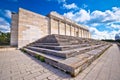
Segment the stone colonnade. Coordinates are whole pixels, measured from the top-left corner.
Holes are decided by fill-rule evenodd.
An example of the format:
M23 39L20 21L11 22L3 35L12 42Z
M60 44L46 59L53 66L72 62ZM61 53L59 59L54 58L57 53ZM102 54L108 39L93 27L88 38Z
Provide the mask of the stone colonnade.
M84 26L78 24L72 21L71 20L64 17L54 12L51 12L48 17L49 17L49 28L50 26L49 30L49 34L57 34L64 35L73 36L85 38L90 38L91 37L90 34L89 30Z

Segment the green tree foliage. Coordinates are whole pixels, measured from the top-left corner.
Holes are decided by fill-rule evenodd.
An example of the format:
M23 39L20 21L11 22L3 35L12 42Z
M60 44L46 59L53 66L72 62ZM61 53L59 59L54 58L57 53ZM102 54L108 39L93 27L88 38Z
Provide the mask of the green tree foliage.
M0 31L0 45L9 45L10 43L10 33L4 33Z

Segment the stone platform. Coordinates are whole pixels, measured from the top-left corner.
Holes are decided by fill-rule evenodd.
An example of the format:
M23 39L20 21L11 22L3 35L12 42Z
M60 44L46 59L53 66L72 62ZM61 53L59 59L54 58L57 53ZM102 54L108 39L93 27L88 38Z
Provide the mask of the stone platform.
M88 66L96 59L108 48L112 45L111 44L104 42L91 39L85 38L81 38L69 36L57 35L49 35L32 43L23 48L25 52L29 53L30 55L35 56L43 57L45 61L45 62L66 72L71 74L71 76L76 76Z
M115 44L112 45L114 46L112 46L102 54L99 58L92 62L90 66L89 66L75 77L72 77L64 72L58 69L51 66L50 65L40 61L35 58L24 53L18 50L8 50L0 51L0 80L120 80L120 75L119 77L120 71L120 55L120 51L119 47Z

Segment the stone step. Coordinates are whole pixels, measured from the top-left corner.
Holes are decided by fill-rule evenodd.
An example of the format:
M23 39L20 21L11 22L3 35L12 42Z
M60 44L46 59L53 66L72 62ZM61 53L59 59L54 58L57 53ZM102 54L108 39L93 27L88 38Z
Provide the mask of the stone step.
M77 76L77 74L83 70L88 66L97 58L109 47L111 46L109 45L105 45L96 49L92 50L91 50L83 54L80 54L76 56L72 57L66 59L55 56L49 55L50 54L45 54L40 52L34 51L30 49L24 48L24 50L25 50L33 56L37 55L36 54L44 57L46 63L47 63L60 69L66 72L68 72L72 75L70 76Z
M39 44L40 43L41 44L41 43L44 43L45 44L45 43L48 43L48 44L50 43L57 46L57 45L67 45L67 44L72 44L72 45L75 45L75 44L83 44L83 43L87 43L92 45L92 44L95 45L95 44L104 44L105 42L102 41L94 40L93 39L87 39L87 38L79 38L79 37L73 37L73 36L65 36L65 35L48 35L48 36L46 36L46 37L42 38L30 44L31 45ZM58 44L56 45L56 44Z
M59 38L53 37L52 35L48 37L46 37L36 41L36 43L51 43L64 42L68 42L68 39L67 38L63 39L64 38Z
M69 45L73 45L71 43L65 42L67 43L63 42L65 43L38 43L30 44L30 46L34 46L43 45L56 46L62 46Z
M29 46L26 47L29 49L34 50L40 52L42 52L46 54L49 54L60 57L67 58L80 54L81 54L88 51L98 48L104 45L96 45L87 47L72 49L73 50L59 51L53 50L42 48L35 47Z
M61 51L63 51L72 49L85 47L91 46L88 44L78 44L76 45L68 45L60 46L48 45L33 45L33 47L37 47L49 49Z

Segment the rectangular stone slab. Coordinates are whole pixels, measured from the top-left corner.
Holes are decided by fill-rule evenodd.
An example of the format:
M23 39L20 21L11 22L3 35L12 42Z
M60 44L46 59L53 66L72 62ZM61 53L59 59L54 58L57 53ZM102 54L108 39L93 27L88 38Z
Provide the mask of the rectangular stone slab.
M42 53L37 52L26 48L24 48L24 50L33 56L37 55L36 54L44 57L45 58L45 62L62 70L66 72L68 72L72 75L70 76L77 76L77 74L83 70L92 63L95 59L99 57L98 54L101 55L106 49L110 47L110 45L106 45L101 47L100 47L96 49L90 51L83 54L77 55L73 57L68 58L66 59L50 55ZM94 53L95 52L97 53Z

